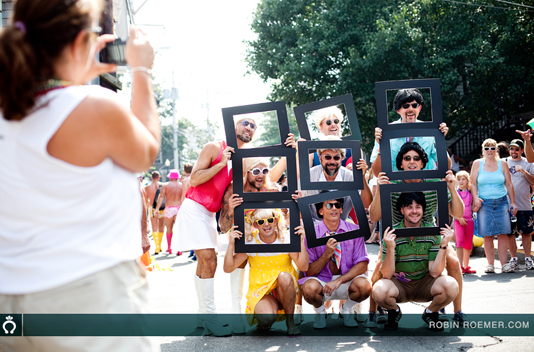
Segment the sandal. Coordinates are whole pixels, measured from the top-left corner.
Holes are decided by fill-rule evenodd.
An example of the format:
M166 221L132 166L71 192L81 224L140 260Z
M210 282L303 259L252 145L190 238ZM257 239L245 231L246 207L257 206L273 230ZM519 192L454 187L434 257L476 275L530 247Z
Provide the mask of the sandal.
M467 266L467 267L463 269L465 274L475 274L476 272L477 271L473 269L469 266Z
M485 273L495 273L494 269L494 265L487 265L485 271Z

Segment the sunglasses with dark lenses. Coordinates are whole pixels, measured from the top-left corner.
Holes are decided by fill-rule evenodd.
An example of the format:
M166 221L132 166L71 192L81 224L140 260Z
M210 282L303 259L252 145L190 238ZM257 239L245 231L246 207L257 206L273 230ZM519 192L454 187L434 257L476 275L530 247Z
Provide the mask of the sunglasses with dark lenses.
M322 156L325 160L330 161L328 160L335 159L333 160L338 161L342 158L341 157L340 155L330 156L332 155L325 155L323 156Z
M415 161L420 161L421 159L421 157L417 155L415 156L413 156L407 155L403 157L403 160L408 161L408 162L412 160Z
M266 175L269 171L269 169L268 168L258 169L260 168L255 168L253 169L248 171L252 173L253 176L257 176L261 174Z
M269 217L271 218L263 219L259 219L255 221L259 226L263 226L265 223L266 222L270 224L273 224L275 219L274 217Z
M515 147L517 148L511 147L510 150L513 151L521 151L521 148Z
M332 123L333 122L335 124L339 124L340 122L340 120L338 119L334 119L333 121L331 120L327 120L325 121L326 125L330 126Z
M496 147L484 147L484 150L487 151L491 150L494 151L496 150Z
M342 208L342 204L338 202L334 203L327 203L325 206L327 210L329 210L333 208L334 207L338 209L341 209Z
M251 129L254 130L255 130L257 126L253 123L246 120L242 121L241 120L241 125L245 127L250 126Z
M405 109L408 109L410 106L415 109L416 108L417 108L421 105L418 103L414 103L410 104L408 103L404 103L406 104L402 104L401 107Z

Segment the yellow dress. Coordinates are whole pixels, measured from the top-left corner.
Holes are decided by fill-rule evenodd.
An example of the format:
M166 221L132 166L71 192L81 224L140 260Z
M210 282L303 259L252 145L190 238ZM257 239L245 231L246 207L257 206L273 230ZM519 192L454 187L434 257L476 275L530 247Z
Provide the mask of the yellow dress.
M250 268L249 275L249 288L246 295L247 301L246 309L247 319L251 326L257 323L254 314L255 307L264 296L272 293L276 288L278 275L282 272L287 272L292 275L294 283L295 289L298 290L298 285L297 280L298 276L291 259L289 253L256 253L252 254L248 254L248 259ZM278 311L277 322L285 319L284 313L283 309ZM255 236L253 240L256 243L264 243Z

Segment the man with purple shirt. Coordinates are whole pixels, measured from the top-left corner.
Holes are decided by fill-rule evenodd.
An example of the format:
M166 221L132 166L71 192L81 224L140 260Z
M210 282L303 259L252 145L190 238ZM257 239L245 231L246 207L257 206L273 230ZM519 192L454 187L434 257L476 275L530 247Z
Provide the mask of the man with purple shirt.
M362 237L339 242L334 238L330 238L325 246L308 249L310 264L304 278L299 280L305 300L314 307L316 313L315 322L312 326L316 329L322 329L326 327L326 313L324 302L330 300L346 300L339 312L344 321L344 325L348 327L358 327L355 316L351 311L355 304L368 298L371 291L371 283L367 276L367 269L369 260L363 238ZM316 204L318 216L324 220L315 225L315 231L318 238L358 229L358 225L340 219L343 207L343 198L331 200Z

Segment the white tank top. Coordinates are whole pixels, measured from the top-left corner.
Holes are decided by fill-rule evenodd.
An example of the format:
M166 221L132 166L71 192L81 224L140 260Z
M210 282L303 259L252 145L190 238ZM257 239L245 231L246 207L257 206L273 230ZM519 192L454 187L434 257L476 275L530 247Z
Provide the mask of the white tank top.
M76 280L126 261L132 260L141 255L141 236L140 221L142 206L138 181L134 174L118 166L110 158L93 167L79 167L50 156L47 151L48 142L69 115L90 92L103 88L96 85L58 89L47 93L36 102L37 109L21 121L6 121L0 113L0 242L0 294L25 294L50 289Z

